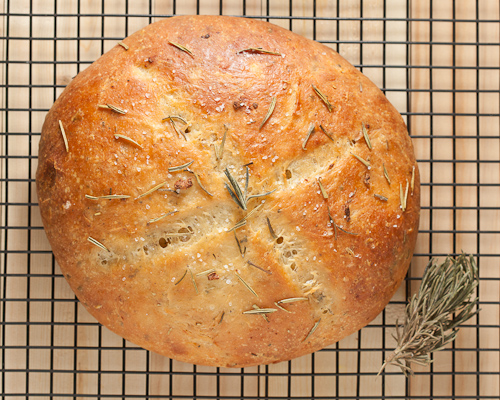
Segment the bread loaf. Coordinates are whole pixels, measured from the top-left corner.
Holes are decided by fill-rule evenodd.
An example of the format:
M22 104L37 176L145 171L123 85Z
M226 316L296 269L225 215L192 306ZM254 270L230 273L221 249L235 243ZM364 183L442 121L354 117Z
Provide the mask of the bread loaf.
M406 274L416 239L419 216L419 176L410 138L401 117L376 86L332 49L268 23L248 19L213 16L186 16L166 19L144 28L111 49L80 74L67 87L49 111L42 129L37 176L38 198L45 231L64 276L83 305L102 324L123 337L147 349L181 361L211 366L242 367L291 359L323 348L364 327L385 307Z

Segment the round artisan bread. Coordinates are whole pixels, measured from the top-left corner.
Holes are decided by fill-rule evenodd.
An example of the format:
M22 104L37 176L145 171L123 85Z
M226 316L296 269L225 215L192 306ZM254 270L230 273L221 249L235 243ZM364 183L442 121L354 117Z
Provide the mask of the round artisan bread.
M147 349L181 361L214 366L240 367L291 359L328 346L366 325L384 308L405 276L415 243L419 216L419 176L411 142L401 117L377 87L332 49L269 23L239 18L207 16L172 17L151 25L122 41L70 82L46 117L40 142L37 185L40 208L46 233L62 272L81 302L100 323L127 339Z

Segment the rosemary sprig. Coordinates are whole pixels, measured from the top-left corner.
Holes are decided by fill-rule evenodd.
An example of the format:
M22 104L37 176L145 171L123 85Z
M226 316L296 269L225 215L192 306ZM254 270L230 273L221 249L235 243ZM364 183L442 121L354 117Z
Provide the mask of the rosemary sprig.
M369 169L371 168L370 165L370 163L362 158L356 155L357 154L349 153L359 161L362 163Z
M191 161L181 165L168 168L168 172L173 172L180 171L185 169L194 163L194 161Z
M248 201L253 198L263 197L273 193L277 189L267 192L261 194L257 194L248 196L247 192L248 190L249 174L249 170L246 166L245 191L245 192L242 191L236 179L232 176L227 167L224 172L230 183L231 187L226 183L224 184L231 197L239 207L246 211Z
M365 125L363 121L362 123L362 130L365 141L369 149L372 150L372 145L368 135L368 133Z
M99 108L110 109L115 112L121 114L126 114L127 112L127 111L113 105L109 104L105 104L103 105L98 105Z
M66 151L67 152L69 152L69 148L67 139L66 135L65 130L64 128L61 120L59 120L59 124L60 128L64 143Z
M275 108L276 102L277 101L276 96L273 96L268 110L264 118L259 127L259 130L261 130L264 125L268 120L272 114Z
M237 273L235 273L237 277L241 282L254 296L258 297L257 293L253 290L249 284Z
M244 310L243 314L267 314L276 312L277 310L273 308L260 308L258 307L251 310L245 311Z
M201 189L210 196L214 197L213 196L213 194L208 191L202 184L198 174L194 171L188 168L186 168L186 171L193 174L194 175L197 182Z
M315 92L325 104L330 112L332 112L332 107L327 97L314 85L312 85L312 89L313 88Z
M95 239L89 236L87 239L89 242L102 249L109 252L109 249L104 245Z
M292 313L292 312L281 306L278 302L274 302L274 303L277 307L283 311L287 312L288 313Z
M92 200L109 199L126 199L131 197L132 196L126 195L111 195L97 196L87 195L86 193L85 198Z
M320 124L319 126L323 133L332 141L334 141L333 137L326 131L324 127Z
M255 47L251 47L239 51L235 54L239 54L245 52L253 52L266 54L273 55L281 56L281 53L270 51L264 49L260 47L254 48Z
M119 134L114 134L115 139L122 139L131 143L142 149L143 147L143 146L134 140L126 136Z
M311 136L315 129L315 125L313 124L312 123L309 127L306 137L303 142L302 147L303 150L306 150L306 146Z
M409 365L413 363L425 366L432 362L431 353L441 350L456 338L458 331L457 327L471 318L478 313L479 309L473 310L477 306L478 298L470 300L479 282L477 266L472 256L462 254L457 258L447 257L443 264L437 264L434 260L430 260L424 272L419 290L413 295L406 308L404 323L401 327L396 321L396 335L397 345L395 350L385 361L380 369L379 374L389 365L399 366L405 375L414 373Z
M118 46L119 45L125 49L125 50L129 50L129 46L122 42L118 42Z
M189 49L182 45L171 41L168 41L168 43L182 51L186 52L187 53L191 56L194 57L193 53Z

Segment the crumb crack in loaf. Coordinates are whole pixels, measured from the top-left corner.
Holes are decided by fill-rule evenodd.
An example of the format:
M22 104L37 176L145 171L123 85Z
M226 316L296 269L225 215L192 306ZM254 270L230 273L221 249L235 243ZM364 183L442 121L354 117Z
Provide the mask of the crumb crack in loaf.
M125 39L77 76L62 93L46 117L40 142L37 188L42 220L55 256L67 281L85 307L101 324L138 345L177 360L212 366L242 367L291 359L324 348L366 325L384 308L406 274L416 240L420 199L419 174L410 139L402 118L374 84L330 48L268 23L233 17L186 16L166 19L153 24Z

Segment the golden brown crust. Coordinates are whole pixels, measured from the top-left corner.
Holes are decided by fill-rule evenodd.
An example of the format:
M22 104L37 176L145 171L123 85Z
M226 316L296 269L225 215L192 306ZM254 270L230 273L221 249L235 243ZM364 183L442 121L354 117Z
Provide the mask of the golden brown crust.
M406 274L416 239L420 205L419 176L412 145L401 117L374 85L334 51L269 23L226 17L175 17L155 23L124 40L129 50L118 45L77 76L54 104L43 126L36 183L43 222L56 258L73 290L92 315L115 332L145 348L179 360L206 365L241 367L290 359L320 349L363 327L383 309ZM249 195L277 190L268 196L248 200L247 212L238 207L225 188L225 167L244 187L245 164L254 162L250 165ZM231 228L260 203L262 207L248 218L245 226L230 232ZM255 307L276 309L270 314L243 314ZM215 156L227 128L222 161ZM169 168L192 162L189 170L169 172ZM260 47L280 55L241 50ZM87 198L110 195L128 195L125 199ZM65 129L69 150L65 149L59 121ZM125 110L125 114L98 106L107 104ZM276 304L280 299L307 298L299 301ZM262 126L274 98L276 107ZM318 183L319 177L329 199L324 199ZM86 240L90 237L105 246L105 250ZM363 123L372 148L364 141ZM140 197L163 182L162 188ZM310 125L315 127L306 142ZM276 237L270 233L267 217Z

